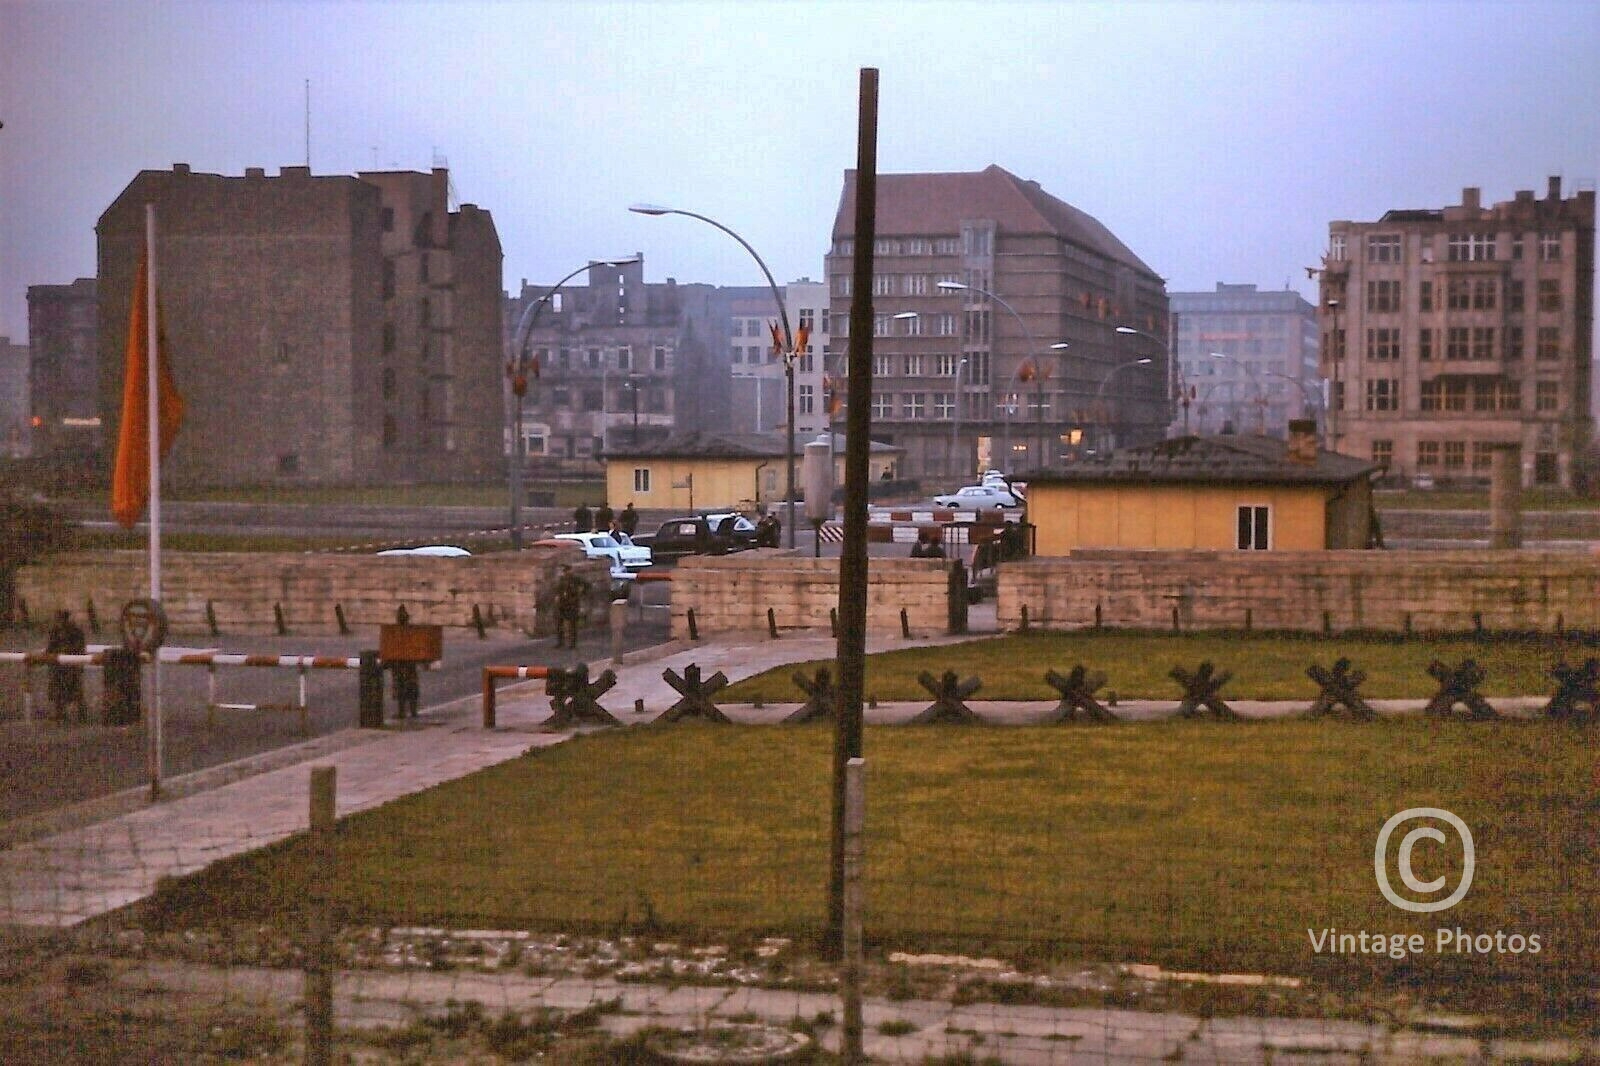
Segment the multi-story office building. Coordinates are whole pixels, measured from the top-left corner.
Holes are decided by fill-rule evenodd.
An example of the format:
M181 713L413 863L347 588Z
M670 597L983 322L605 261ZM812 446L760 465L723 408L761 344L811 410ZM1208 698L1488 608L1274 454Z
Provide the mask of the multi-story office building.
M0 458L19 458L29 454L30 432L29 378L30 349L26 344L12 344L9 337L0 336Z
M593 264L584 276L553 293L550 286L523 282L519 294L509 301L507 320L513 333L530 307L525 345L539 366L539 377L530 380L523 406L523 430L529 467L534 473L598 474L609 438L633 444L672 432L728 425L731 384L727 352L728 313L712 310L713 286L645 282L643 256L622 265Z
M733 378L733 428L740 432L764 432L787 429L787 384L783 362L773 352L770 325L778 319L774 299L768 288L730 290L740 294L731 306L729 348ZM809 331L806 349L798 353L795 362L795 429L800 445L827 429L825 377L839 372L830 353L828 285L803 278L782 287L783 299L796 340L802 327Z
M952 482L990 465L1014 472L1053 467L1083 451L1162 438L1170 420L1167 298L1162 280L1100 222L996 165L979 172L883 175L878 178L873 282L873 438L905 448L901 475ZM833 349L844 352L852 300L856 174L847 170L827 261Z
M473 479L501 471L501 248L490 214L469 203L450 211L446 170L314 177L306 167L284 167L275 178L254 167L240 177L195 173L181 163L171 171L142 171L100 217L98 231L100 399L107 440L115 440L129 308L136 266L145 242L145 204L155 205L158 287L173 374L188 404L185 425L165 471L180 481L215 484L291 482L370 483Z
M1550 178L1545 198L1520 190L1512 200L1484 207L1477 188L1465 188L1461 204L1440 209L1389 211L1377 222L1333 221L1321 285L1322 368L1330 389L1329 435L1335 450L1385 463L1393 474L1460 480L1486 478L1495 444L1520 445L1524 484L1572 487L1574 462L1589 442L1594 279L1595 196L1589 189L1563 200L1559 178Z
M1323 421L1322 383L1318 374L1316 309L1295 291L1259 291L1255 285L1218 283L1214 292L1174 292L1169 295L1175 325L1179 411L1173 427L1176 432L1209 433L1231 431L1286 436L1288 420L1306 417Z
M100 422L97 293L96 279L82 278L66 285L34 285L27 289L30 346L29 389L32 415L37 421L31 440L34 455L77 455L87 458L102 447Z

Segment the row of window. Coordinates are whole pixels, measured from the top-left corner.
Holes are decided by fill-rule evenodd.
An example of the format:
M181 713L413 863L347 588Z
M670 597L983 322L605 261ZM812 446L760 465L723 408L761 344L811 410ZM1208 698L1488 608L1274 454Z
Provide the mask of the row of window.
M874 240L874 256L913 255L991 255L993 230L983 227L964 228L962 237L879 237ZM839 239L833 242L832 254L841 256L854 254L854 239Z
M1445 249L1448 262L1493 261L1497 259L1498 234L1491 232L1459 232L1446 235ZM1376 233L1365 236L1365 258L1368 263L1383 264L1396 264L1404 261L1403 236L1397 233ZM1561 234L1556 232L1541 232L1537 238L1540 261L1559 261L1562 256ZM1347 234L1331 234L1329 258L1334 261L1346 261L1348 250ZM1522 234L1510 234L1507 239L1507 251L1511 260L1524 259L1524 238ZM1421 239L1420 253L1423 262L1434 262L1435 242L1431 236L1424 235Z
M1416 441L1415 464L1418 469L1431 470L1463 471L1467 469L1470 445L1470 469L1475 472L1488 472L1492 466L1492 455L1497 443L1492 441L1434 440ZM1386 467L1393 466L1394 445L1392 440L1376 439L1372 441L1372 461Z
M730 337L770 338L770 320L762 317L736 317L730 320ZM810 332L816 332L817 309L806 307L798 310L796 329L803 328ZM822 332L829 333L829 308L821 308Z
M548 390L549 406L560 409L568 409L576 403L577 409L587 412L609 411L615 413L632 410L636 391L640 412L664 413L666 409L666 390L659 386L646 386L635 389L630 385L625 384L611 390L611 405L606 405L606 392L601 386L583 387L554 386ZM530 384L526 397L530 406L539 407L544 394L538 384Z
M1453 278L1446 281L1442 302L1436 299L1434 281L1424 280L1419 283L1417 298L1418 311L1425 312L1440 310L1458 311L1475 310L1496 310L1500 304L1501 281L1497 278ZM1404 310L1403 283L1398 280L1376 279L1366 282L1366 311L1373 313L1392 313ZM1537 280L1536 307L1540 312L1561 312L1563 305L1561 279L1548 278ZM1508 279L1505 286L1505 309L1510 312L1521 312L1526 309L1525 284L1522 279Z
M1515 412L1523 408L1520 382L1489 378L1474 379L1440 378L1421 382L1418 410L1425 412ZM1363 409L1369 412L1399 412L1402 408L1402 383L1400 378L1367 378L1364 383ZM1549 414L1561 411L1560 383L1555 381L1537 381L1535 385L1534 411ZM1344 382L1334 382L1333 405L1335 409L1344 409Z
M561 347L556 353L554 362L551 361L551 350L545 346L534 350L541 369L568 369L579 368L594 370L615 369L624 371L648 369L640 359L637 366L632 345L619 345L615 349L595 346L580 349ZM670 369L672 350L668 345L653 345L649 357L649 370L664 371Z
M1494 327L1473 326L1425 327L1418 330L1416 336L1416 353L1419 361L1488 361L1499 357L1509 361L1522 360L1525 354L1525 329L1519 325L1498 330ZM1374 327L1365 331L1364 357L1371 361L1399 361L1406 355L1402 330L1396 327ZM1535 358L1546 361L1558 360L1563 356L1562 329L1558 326L1539 326L1535 332ZM1343 360L1346 350L1345 330L1329 330L1322 343L1331 361Z
M872 296L920 296L939 295L952 297L965 295L969 300L981 298L981 293L959 288L941 288L941 285L957 285L987 288L987 272L973 271L962 273L920 274L896 274L874 273L872 285ZM848 274L835 274L832 280L831 291L834 296L849 297L853 291L853 277Z

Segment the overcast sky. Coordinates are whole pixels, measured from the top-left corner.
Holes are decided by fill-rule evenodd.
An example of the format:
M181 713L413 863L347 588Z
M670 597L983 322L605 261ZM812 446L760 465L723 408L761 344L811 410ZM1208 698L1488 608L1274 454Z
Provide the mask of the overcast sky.
M427 166L447 158L457 199L492 210L505 251L505 285L557 278L590 259L645 253L647 279L759 285L759 272L733 241L695 220L630 215L628 204L648 200L711 215L747 237L781 281L820 274L844 170L855 165L858 68L880 68L880 172L964 171L997 163L1100 219L1179 292L1239 281L1312 293L1303 268L1319 261L1330 219L1372 220L1389 208L1446 206L1473 184L1492 202L1561 174L1567 190L1592 187L1600 167L1600 5L1588 0L1554 3L764 3L711 0L630 3L282 2L0 2L0 335L25 335L25 287L95 275L95 219L139 170L181 163L225 174L304 163L305 80L311 80L311 164L316 174Z

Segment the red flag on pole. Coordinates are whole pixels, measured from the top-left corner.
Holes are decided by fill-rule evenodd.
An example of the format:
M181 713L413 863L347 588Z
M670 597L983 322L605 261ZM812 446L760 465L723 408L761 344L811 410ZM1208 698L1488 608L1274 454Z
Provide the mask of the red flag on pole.
M135 525L146 508L150 492L148 389L148 277L146 257L142 252L137 270L129 321L121 421L113 475L111 507L114 518L126 529ZM173 382L165 355L165 337L161 331L158 311L156 364L160 454L167 455L184 416L184 403Z

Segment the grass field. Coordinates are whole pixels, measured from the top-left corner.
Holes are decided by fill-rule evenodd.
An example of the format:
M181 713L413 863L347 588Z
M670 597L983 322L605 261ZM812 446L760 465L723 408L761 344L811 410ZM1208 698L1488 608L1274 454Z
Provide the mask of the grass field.
M1451 987L1490 997L1509 987L1554 996L1593 978L1600 960L1600 878L1596 875L1595 734L1542 723L1468 725L1402 720L1364 726L1286 721L1229 726L1171 722L1111 727L973 729L878 727L867 730L868 937L877 945L963 948L1030 960L1086 958L1320 976L1332 981ZM814 937L824 921L831 734L825 727L686 727L593 734L344 820L338 830L338 903L347 921L439 924L452 927L636 932L725 938L770 933ZM1373 839L1390 814L1414 806L1443 806L1466 821L1477 840L1477 874L1468 897L1445 916L1410 915L1385 904L1374 884ZM163 887L149 911L152 924L294 920L306 893L305 844L298 839ZM1430 951L1407 959L1314 955L1306 930L1426 933ZM1471 956L1432 953L1436 927L1542 936L1541 955ZM1419 871L1441 857L1419 849Z
M925 700L928 695L916 679L921 671L955 670L962 677L978 676L984 684L973 699L1057 699L1057 694L1042 679L1047 668L1064 674L1079 662L1107 675L1106 691L1124 698L1174 698L1181 691L1167 673L1177 664L1191 670L1206 659L1235 674L1221 692L1226 699L1313 699L1318 688L1304 673L1313 662L1327 667L1344 655L1369 676L1361 691L1370 698L1430 697L1438 686L1425 669L1435 658L1453 665L1471 657L1488 671L1485 695L1540 695L1554 690L1547 672L1560 653L1551 638L1446 639L1312 636L1223 632L1170 635L1116 631L1083 631L1012 636L929 649L915 648L868 657L865 692L882 700ZM805 698L791 679L798 670L810 675L823 662L778 668L734 684L725 693L726 702L798 702ZM1594 648L1572 647L1568 657L1600 655Z

